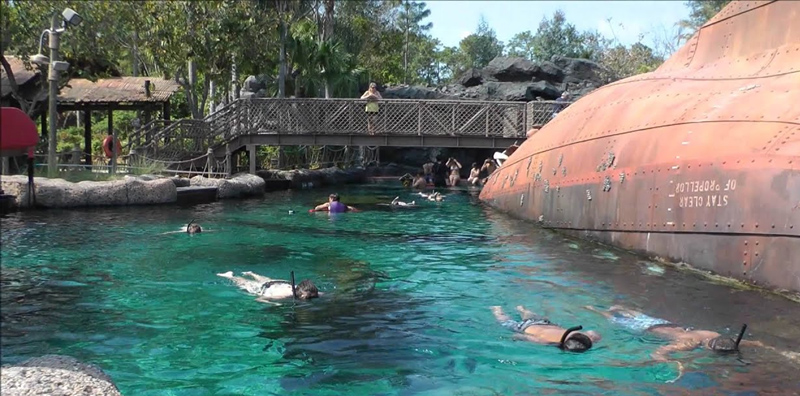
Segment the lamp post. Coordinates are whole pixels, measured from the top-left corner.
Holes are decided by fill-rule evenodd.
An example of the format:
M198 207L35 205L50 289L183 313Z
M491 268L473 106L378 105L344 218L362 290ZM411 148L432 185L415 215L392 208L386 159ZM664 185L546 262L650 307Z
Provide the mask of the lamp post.
M48 176L53 178L57 173L57 162L56 158L57 144L57 105L58 83L58 73L64 71L68 70L69 66L67 62L58 61L58 53L60 42L60 36L66 29L68 25L77 26L81 23L82 17L73 10L69 8L65 8L61 15L61 27L58 27L59 21L59 15L55 13L52 17L50 29L43 31L40 37L39 47L39 53L31 57L30 61L42 67L45 64L49 64L48 74L49 90L49 126L48 149ZM49 58L42 54L42 42L46 32L48 35L48 47L50 50L50 54Z

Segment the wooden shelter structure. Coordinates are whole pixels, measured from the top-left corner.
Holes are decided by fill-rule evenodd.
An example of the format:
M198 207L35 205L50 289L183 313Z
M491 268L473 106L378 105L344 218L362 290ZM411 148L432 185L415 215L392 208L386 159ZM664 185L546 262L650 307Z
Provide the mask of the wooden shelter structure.
M91 165L91 111L106 111L108 115L108 133L114 136L113 119L113 110L143 111L145 116L144 124L150 121L152 112L161 111L161 119L170 120L170 100L172 96L181 86L173 80L148 77L115 77L113 78L99 79L95 82L85 79L72 79L66 87L62 89L58 97L58 111L83 111L84 123L84 152L86 165Z

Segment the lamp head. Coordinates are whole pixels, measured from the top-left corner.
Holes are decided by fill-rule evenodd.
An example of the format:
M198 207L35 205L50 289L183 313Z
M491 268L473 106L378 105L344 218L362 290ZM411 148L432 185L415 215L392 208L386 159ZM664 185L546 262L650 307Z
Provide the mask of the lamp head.
M82 17L76 12L70 8L65 8L63 12L62 11L62 16L65 22L73 27L77 27L82 21Z
M55 61L53 65L54 70L61 72L66 72L69 68L69 63L64 61Z
M49 64L50 61L48 57L40 53L30 57L30 61L35 64L41 67Z

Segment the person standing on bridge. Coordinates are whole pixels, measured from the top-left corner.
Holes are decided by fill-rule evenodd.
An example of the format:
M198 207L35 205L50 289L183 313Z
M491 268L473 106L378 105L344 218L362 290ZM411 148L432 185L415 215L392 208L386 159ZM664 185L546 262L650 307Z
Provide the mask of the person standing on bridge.
M367 125L370 136L375 134L374 127L374 120L375 116L379 111L378 100L382 100L382 97L378 91L377 86L375 82L370 82L368 90L360 98L367 100L365 110L367 114Z

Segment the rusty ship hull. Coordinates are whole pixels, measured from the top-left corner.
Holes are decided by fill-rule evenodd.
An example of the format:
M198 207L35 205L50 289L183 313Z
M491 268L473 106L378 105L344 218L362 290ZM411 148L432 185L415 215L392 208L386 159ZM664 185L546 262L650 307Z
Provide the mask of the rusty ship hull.
M578 100L542 128L531 135L486 182L479 199L498 209L551 228L673 262L680 262L769 288L800 292L800 1L734 1L713 18L656 71L628 78L605 86Z

